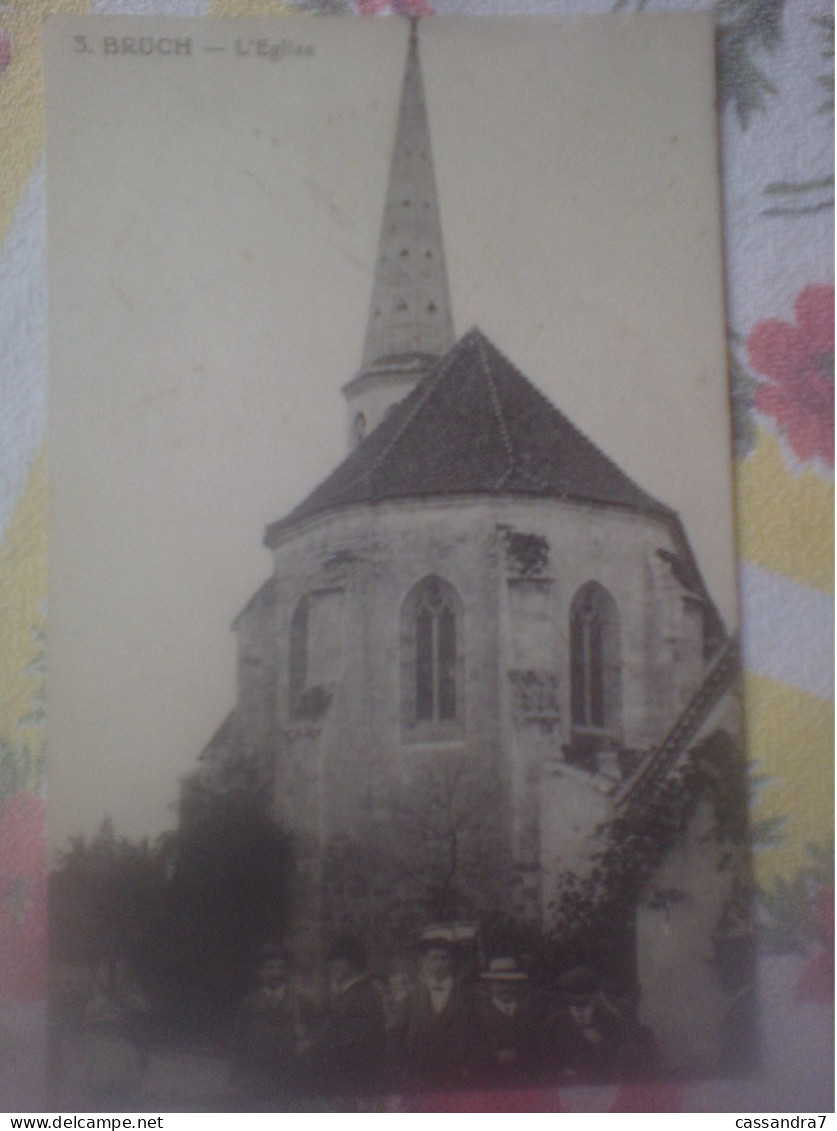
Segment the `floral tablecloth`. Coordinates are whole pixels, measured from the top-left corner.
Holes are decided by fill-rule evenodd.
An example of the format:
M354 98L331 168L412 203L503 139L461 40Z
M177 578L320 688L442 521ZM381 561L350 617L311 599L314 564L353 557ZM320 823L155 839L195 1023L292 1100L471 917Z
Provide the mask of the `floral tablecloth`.
M46 288L43 93L39 27L48 13L203 16L274 15L288 7L355 13L559 14L712 9L716 16L726 249L729 356L734 424L746 703L758 893L763 1064L757 1075L745 1081L566 1090L541 1094L530 1111L833 1111L833 752L834 176L834 14L827 0L441 0L302 0L284 6L281 0L6 0L0 3L0 686L0 1109L37 1110L45 1103L46 783L44 739L46 584ZM518 1098L460 1096L458 1111L517 1110Z

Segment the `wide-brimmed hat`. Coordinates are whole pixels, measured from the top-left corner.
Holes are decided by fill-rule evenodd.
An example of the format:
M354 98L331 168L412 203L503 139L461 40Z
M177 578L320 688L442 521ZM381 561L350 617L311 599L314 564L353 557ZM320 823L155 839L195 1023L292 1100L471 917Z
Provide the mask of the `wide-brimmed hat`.
M500 957L489 960L488 970L481 972L481 978L489 981L504 982L519 982L528 980L528 975L520 967L516 959L512 957Z
M430 946L444 946L452 948L476 942L479 931L477 924L455 921L438 923L423 928L418 937L418 945L423 948Z

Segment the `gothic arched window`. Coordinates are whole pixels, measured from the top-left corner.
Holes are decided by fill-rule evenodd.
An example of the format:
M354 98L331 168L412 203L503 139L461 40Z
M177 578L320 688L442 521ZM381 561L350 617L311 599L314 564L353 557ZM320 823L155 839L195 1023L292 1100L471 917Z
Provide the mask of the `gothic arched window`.
M454 734L462 723L462 607L458 594L448 583L435 576L429 576L417 584L406 597L402 612L402 688L403 722L416 738Z
M621 727L621 650L618 611L614 600L605 588L595 582L589 582L578 591L572 603L571 614L571 711L573 731L617 738Z

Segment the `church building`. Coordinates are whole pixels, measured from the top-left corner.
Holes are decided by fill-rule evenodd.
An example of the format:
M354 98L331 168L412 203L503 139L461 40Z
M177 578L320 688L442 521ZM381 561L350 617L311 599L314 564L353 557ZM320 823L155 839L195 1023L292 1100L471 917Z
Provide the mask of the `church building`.
M676 801L695 779L695 752L736 776L735 647L705 586L678 515L635 483L562 413L477 326L455 335L416 24L412 22L361 366L343 386L348 454L330 476L264 533L274 569L234 622L238 645L238 704L201 755L198 783L222 791L253 768L277 822L293 834L299 857L298 947L315 956L333 932L350 929L390 946L433 921L475 922L499 914L555 933L585 904L597 900L603 860L639 876L643 861L618 864L634 828L658 828L655 805L681 805L664 838L653 842L633 912L640 1007L673 1065L710 1066L720 1055L730 993L712 962L720 923L744 881L740 853L733 871L710 789Z

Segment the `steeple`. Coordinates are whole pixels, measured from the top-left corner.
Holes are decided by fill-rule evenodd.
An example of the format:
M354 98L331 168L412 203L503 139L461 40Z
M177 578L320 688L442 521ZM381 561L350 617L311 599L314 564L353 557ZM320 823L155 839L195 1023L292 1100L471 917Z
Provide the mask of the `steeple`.
M360 373L344 387L349 409L351 445L379 423L390 406L398 402L451 346L454 338L441 227L419 53L417 20L412 18L396 135L395 136Z

